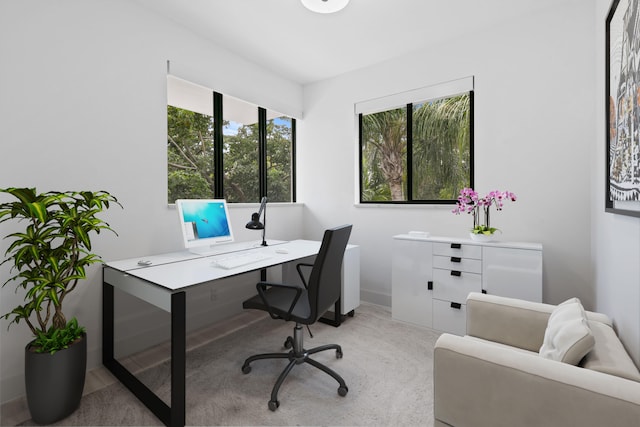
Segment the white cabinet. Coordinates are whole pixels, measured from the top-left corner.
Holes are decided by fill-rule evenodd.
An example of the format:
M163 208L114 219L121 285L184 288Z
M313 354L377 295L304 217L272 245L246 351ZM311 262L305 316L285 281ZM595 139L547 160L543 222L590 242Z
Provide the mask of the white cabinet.
M485 246L483 250L483 288L486 293L538 302L542 302L542 251L526 249Z
M394 235L392 271L392 317L396 319L464 336L466 329L466 300L469 292L480 292L542 302L542 245L535 243L517 243L503 242L481 243L469 240L441 237L426 237L414 235Z
M431 289L433 273L432 262L432 246L419 241L402 239L394 241L394 251L392 271L392 296L393 318L430 327L432 326L432 293Z

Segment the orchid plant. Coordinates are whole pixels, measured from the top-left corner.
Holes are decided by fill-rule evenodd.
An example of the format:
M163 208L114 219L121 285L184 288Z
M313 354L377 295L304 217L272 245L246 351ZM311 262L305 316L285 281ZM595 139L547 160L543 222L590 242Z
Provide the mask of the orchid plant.
M451 211L455 214L459 214L463 213L472 214L474 219L474 226L471 232L475 234L479 234L490 235L494 233L499 229L490 226L490 207L495 206L498 211L502 210L504 205L505 201L516 201L516 196L514 193L507 191L502 192L497 190L492 191L483 197L480 197L478 193L471 188L463 188L460 192L456 207ZM484 212L484 223L480 224L480 211Z

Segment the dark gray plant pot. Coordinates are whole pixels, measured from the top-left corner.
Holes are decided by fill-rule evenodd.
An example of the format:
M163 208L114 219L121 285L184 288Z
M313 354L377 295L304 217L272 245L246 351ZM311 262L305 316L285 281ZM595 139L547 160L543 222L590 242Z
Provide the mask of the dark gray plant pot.
M56 352L52 355L48 353L37 353L31 350L31 343L25 347L25 370L26 392L28 406L33 421L39 424L51 424L68 416L78 408L82 395L85 379L87 353L86 334L83 334L82 339L65 349Z

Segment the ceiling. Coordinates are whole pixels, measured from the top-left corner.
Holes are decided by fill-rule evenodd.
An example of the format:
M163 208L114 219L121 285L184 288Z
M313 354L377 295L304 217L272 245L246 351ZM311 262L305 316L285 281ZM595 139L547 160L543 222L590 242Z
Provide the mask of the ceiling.
M319 14L309 11L297 0L135 0L141 5L160 14L234 53L283 77L300 84L306 84L332 77L406 54L428 45L475 32L522 15L530 15L542 9L554 8L558 3L577 0L352 0L345 9L333 14Z

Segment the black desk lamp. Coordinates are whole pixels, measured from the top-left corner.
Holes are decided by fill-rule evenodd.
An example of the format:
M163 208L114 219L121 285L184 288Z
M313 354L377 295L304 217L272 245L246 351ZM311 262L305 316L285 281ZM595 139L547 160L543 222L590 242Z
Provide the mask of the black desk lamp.
M246 224L246 229L257 230L262 230L262 246L268 246L265 239L266 219L266 208L267 198L266 196L262 198L260 206L258 212L254 212L251 217L251 221ZM260 216L264 211L263 222L260 222Z

